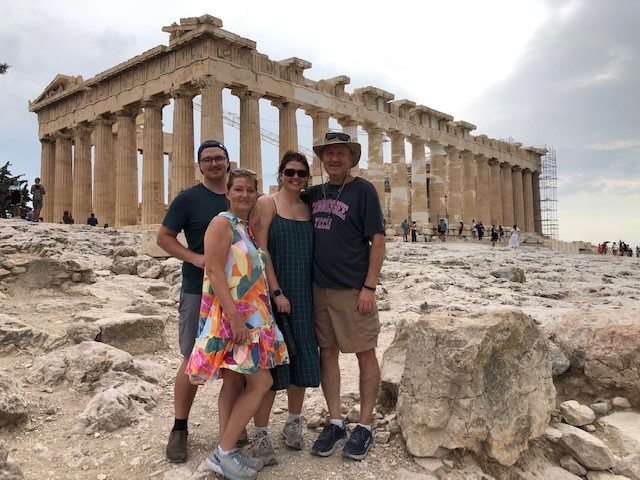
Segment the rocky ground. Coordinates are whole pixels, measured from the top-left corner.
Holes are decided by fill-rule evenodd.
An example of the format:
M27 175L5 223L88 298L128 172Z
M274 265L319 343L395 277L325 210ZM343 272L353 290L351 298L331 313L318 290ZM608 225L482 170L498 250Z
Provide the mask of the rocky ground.
M0 438L6 445L10 459L28 479L217 478L200 465L217 442L217 384L200 389L190 420L190 459L185 465L174 465L165 461L164 448L173 419L172 394L173 378L180 359L177 344L178 263L171 260L163 262L139 256L140 234L109 229L95 229L82 225L28 224L18 221L0 219L0 386L17 394L3 403L15 416L0 415ZM379 292L382 327L378 352L379 359L393 340L399 319L412 320L433 312L473 313L515 307L530 315L550 337L570 349L564 333L579 322L637 328L640 323L640 264L637 258L564 254L533 246L512 250L505 246L467 242L419 243L389 242ZM454 452L443 462L453 470L445 477L433 473L425 460L414 461L397 430L393 415L377 414L377 445L363 462L344 461L338 454L328 458L313 457L308 450L291 451L277 438L279 465L265 468L258 478L356 479L429 478L509 478L510 474L479 459ZM128 403L129 415L114 429L87 414L88 405L104 388L127 385L129 377L108 377L103 371L92 381L75 371L85 364L84 353L62 360L54 355L93 335L95 325L100 324L106 336L111 320L126 312L133 323L143 319L151 330L161 322L162 330L146 341L138 340L132 343L115 335L112 344L135 355L122 361L132 366L127 372L143 372L135 387L137 393L116 401ZM558 403L572 398L587 404L599 398L628 397L635 389L640 365L634 364L629 372L627 384L607 390L604 380L596 390L584 373L557 377ZM356 403L358 379L354 355L341 357L344 414ZM542 442L513 468L513 478L538 478L533 465L526 476L527 466L550 458ZM319 389L309 391L304 413L306 423L314 428L321 420L325 404ZM278 394L270 428L276 439L286 417L286 397ZM307 448L317 435L313 428L306 428ZM572 363L580 364L566 351Z

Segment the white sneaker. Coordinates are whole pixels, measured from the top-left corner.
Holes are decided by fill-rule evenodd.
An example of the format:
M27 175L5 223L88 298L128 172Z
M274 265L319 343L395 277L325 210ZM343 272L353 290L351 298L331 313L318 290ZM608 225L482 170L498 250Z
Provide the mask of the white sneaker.
M214 451L205 461L207 467L214 471L223 475L230 480L251 480L255 478L258 472L245 463L247 457L245 456L237 449L233 451L226 457L222 457L219 453L218 446Z
M285 439L285 443L288 447L299 450L303 450L303 429L300 418L296 418L292 420L287 420L282 431L282 435Z
M254 456L262 460L266 466L275 465L278 463L275 453L273 444L271 439L266 431L264 431L254 435L253 446L253 450Z

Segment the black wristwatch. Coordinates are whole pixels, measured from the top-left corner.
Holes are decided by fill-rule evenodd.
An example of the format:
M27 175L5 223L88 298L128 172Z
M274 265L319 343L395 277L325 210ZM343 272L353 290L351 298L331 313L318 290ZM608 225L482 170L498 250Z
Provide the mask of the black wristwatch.
M276 297L280 296L282 293L281 289L275 289L271 294L271 296L275 298Z

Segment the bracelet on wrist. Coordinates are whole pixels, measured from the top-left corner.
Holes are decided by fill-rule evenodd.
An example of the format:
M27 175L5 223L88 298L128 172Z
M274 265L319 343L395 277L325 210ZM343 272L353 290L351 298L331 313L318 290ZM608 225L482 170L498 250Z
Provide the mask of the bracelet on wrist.
M365 284L363 284L363 288L364 288L371 291L376 291L376 287L371 287Z

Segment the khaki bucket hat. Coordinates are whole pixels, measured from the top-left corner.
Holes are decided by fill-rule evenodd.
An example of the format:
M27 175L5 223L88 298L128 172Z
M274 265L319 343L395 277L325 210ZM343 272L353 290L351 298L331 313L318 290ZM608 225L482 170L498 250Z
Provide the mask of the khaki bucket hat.
M355 167L359 162L361 155L361 146L359 143L351 141L350 135L340 132L329 132L325 134L324 143L314 146L313 149L317 156L321 159L324 148L330 145L346 145L350 150L352 154L352 161L350 167L351 168Z

